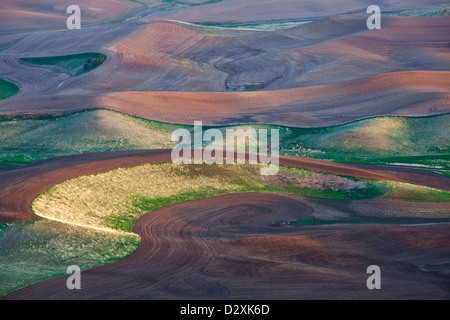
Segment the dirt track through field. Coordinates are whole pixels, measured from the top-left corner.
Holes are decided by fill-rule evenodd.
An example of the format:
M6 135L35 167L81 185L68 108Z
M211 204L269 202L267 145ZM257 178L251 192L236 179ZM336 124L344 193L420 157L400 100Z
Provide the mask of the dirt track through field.
M36 284L8 295L3 299L243 299L385 298L449 298L448 272L429 272L423 267L449 261L450 253L448 225L406 226L371 226L367 225L299 226L286 225L280 222L299 220L316 213L314 206L301 198L272 194L249 193L227 195L186 202L157 210L139 219L133 230L142 237L142 244L136 252L125 260L82 273L82 290L68 290L65 284L66 276ZM115 168L170 160L170 152L166 150L100 153L61 157L41 161L21 168L0 173L0 222L37 218L30 210L31 203L37 195L55 184L78 176L111 170ZM416 183L431 182L445 189L449 188L448 178L422 170L393 168L388 171L375 166L376 170L352 168L349 164L343 165L312 159L283 157L279 161L283 164L342 174L382 179L405 180ZM378 292L369 291L365 286L367 265L379 264L383 269L384 289ZM356 207L360 214L366 214L376 203L370 202L371 208L361 205ZM337 201L332 205L345 210L348 201ZM433 210L446 210L446 204L431 204ZM402 203L391 202L392 210L402 210ZM417 212L423 204L418 203L411 210ZM430 210L430 204L423 203L424 210ZM383 199L378 199L379 204L383 204Z

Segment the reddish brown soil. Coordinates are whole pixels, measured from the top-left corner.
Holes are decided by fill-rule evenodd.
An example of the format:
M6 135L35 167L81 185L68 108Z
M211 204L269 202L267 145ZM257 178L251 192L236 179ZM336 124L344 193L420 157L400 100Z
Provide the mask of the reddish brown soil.
M278 222L300 219L315 212L312 208L304 203L281 195L252 193L221 196L192 201L163 208L150 213L138 220L133 230L142 237L142 244L134 254L120 262L82 272L82 290L67 290L65 277L57 278L34 285L7 295L4 299L281 299L445 299L450 298L449 272L429 272L423 267L428 264L438 264L450 260L450 236L447 225L417 226L366 226L362 225L320 226L281 226ZM374 264L381 267L381 290L370 291L366 288L367 267Z
M96 153L58 157L40 161L20 168L0 172L0 223L36 218L30 208L32 202L38 195L54 185L79 176L109 171L120 167L135 166L146 163L154 163L171 161L171 150L144 150L135 151ZM366 165L362 168L357 168L361 165L335 163L327 161L307 158L282 156L279 164L305 168L313 170L365 178L403 182L427 186L449 191L450 187L449 178L426 170L382 166ZM442 203L435 206L442 207Z
M142 244L132 256L120 262L83 272L82 290L67 290L64 278L52 279L9 294L5 299L202 299L233 299L237 298L256 299L346 299L409 298L440 299L449 297L448 272L428 272L423 266L448 262L450 258L448 225L410 226L381 226L347 225L298 227L280 224L281 221L299 220L317 212L312 202L289 196L251 193L216 197L182 203L155 211L138 220L133 231L142 236ZM170 160L170 151L162 150L88 154L55 158L38 162L18 169L0 172L1 202L0 206L1 222L36 218L30 210L31 203L37 195L55 184L78 176L111 170L115 168ZM383 172L380 167L357 169L351 166L304 158L282 157L280 163L335 173L382 179L405 180L417 183L432 182L445 189L449 188L448 178L421 170L389 168ZM382 206L387 202L382 199L358 202L315 200L338 210L364 215L374 211L375 207ZM376 264L382 268L383 282L382 291L370 291L365 287L367 265ZM445 211L446 204L415 204L409 210L413 212L436 210ZM401 201L388 201L391 215L408 214Z
M414 18L385 16L382 30L371 31L366 28L364 15L345 15L323 19L298 27L274 32L252 33L234 36L210 36L204 29L164 19L141 19L112 24L106 28L99 26L85 28L68 36L68 32L37 32L30 36L5 39L0 66L8 80L18 84L21 89L19 93L0 102L0 114L70 113L90 108L107 108L153 120L190 124L197 119L209 124L227 124L255 122L303 127L328 126L376 115L426 116L450 112L450 85L449 56L446 50L450 42L448 17ZM17 60L18 57L63 55L90 51L104 53L109 57L98 69L71 79L65 74L54 69L29 65ZM226 90L243 90L245 85L261 87L261 91L245 92L226 92Z
M21 89L18 94L0 102L0 114L70 113L91 108L106 108L153 120L190 124L199 119L206 124L227 124L254 122L306 127L333 125L375 115L422 116L450 112L449 17L416 18L384 17L382 30L368 31L365 25L367 6L356 1L232 0L178 10L160 12L143 19L103 24L129 15L141 5L128 1L77 1L83 11L83 25L99 25L72 32L65 29L67 1L3 0L0 6L0 33L12 33L0 38L0 69L6 79L18 84ZM155 211L138 220L133 231L142 237L142 246L128 259L82 273L82 290L67 290L64 277L43 282L8 295L5 299L316 299L450 299L449 270L429 271L423 266L450 263L450 235L447 223L416 226L369 225L294 226L279 223L322 213L321 209L349 215L412 216L448 212L448 204L406 202L383 199L346 201L251 193L221 196L178 204ZM0 170L0 223L37 218L29 208L36 196L57 183L80 176L146 163L170 161L170 150L101 153L62 157L41 161L13 170ZM304 158L281 157L282 164L343 175L411 183L450 191L449 178L424 170L382 166L343 164ZM204 30L156 17L198 22L263 22L269 20L318 17L333 16L301 27L271 33L241 32L232 36L209 36ZM95 71L71 79L65 74L49 68L27 65L16 59L25 56L56 56L82 52L104 52L109 58ZM408 9L442 3L436 0L402 2L383 0L379 3L383 11ZM382 290L372 292L366 288L367 265L378 264L382 271ZM222 92L245 84L262 85L263 92ZM161 3L143 0L151 6Z
M286 19L312 18L351 13L366 13L367 7L371 4L357 0L336 1L320 0L303 1L293 0L281 0L275 2L271 0L228 0L197 7L192 7L170 12L163 14L167 17L184 21L197 22L249 22L269 20ZM425 7L444 3L444 1L434 0L411 0L407 2L398 2L390 0L381 0L376 3L384 12Z
M2 0L0 14L0 31L6 32L21 31L33 31L41 29L48 29L55 28L62 29L66 28L66 20L71 15L66 13L68 6L75 4L81 8L82 18L82 23L87 25L95 23L107 22L132 12L141 7L139 4L128 1L112 0L97 0L94 2L86 0L80 0L75 3L73 1L65 0L56 1L50 0L39 1L29 0Z

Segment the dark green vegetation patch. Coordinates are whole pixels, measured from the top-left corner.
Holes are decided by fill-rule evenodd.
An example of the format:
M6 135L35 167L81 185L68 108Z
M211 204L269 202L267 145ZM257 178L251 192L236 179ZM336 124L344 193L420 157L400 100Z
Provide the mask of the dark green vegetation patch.
M11 82L1 79L0 80L0 100L5 99L15 94L19 91L19 87L15 84Z
M101 65L106 59L106 55L99 53L80 53L82 54L67 55L63 56L45 57L19 58L21 61L32 64L46 66L53 66L57 68L61 71L68 74L73 77L90 71Z

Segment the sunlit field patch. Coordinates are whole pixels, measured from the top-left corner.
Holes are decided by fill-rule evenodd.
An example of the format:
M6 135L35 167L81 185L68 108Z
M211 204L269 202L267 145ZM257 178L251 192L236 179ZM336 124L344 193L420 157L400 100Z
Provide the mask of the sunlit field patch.
M0 121L0 162L9 163L26 163L51 157L65 155L95 152L146 149L157 149L170 148L176 145L170 141L171 132L180 126L155 122L137 118L108 110L94 110L66 116L54 117L49 117L41 119L27 119Z
M441 202L450 201L450 193L414 185L414 197L409 193L407 184L339 176L314 172L304 169L281 166L277 176L263 176L259 174L261 164L231 165L176 165L172 163L162 163L160 164L150 164L129 168L124 168L89 176L80 177L55 186L42 194L35 200L32 206L35 213L43 217L86 226L107 228L116 230L131 231L134 222L147 212L172 204L226 193L247 192L273 192L332 199L366 199L384 197L410 201L420 201Z
M236 126L215 127L224 133L227 128L254 129L267 129L270 137L271 129L278 129L280 140L280 155L288 155L303 156L341 162L358 162L376 164L387 164L416 167L448 174L450 167L450 114L437 116L413 118L401 117L377 117L360 120L341 125L319 128L299 128L262 124L244 124ZM164 123L135 117L109 110L102 109L83 112L71 115L41 118L11 119L0 120L0 163L9 164L22 164L56 156L95 152L146 149L159 149L172 148L176 145L171 140L171 133L181 127L193 132L193 126ZM214 128L203 126L204 130Z
M104 232L63 223L45 220L38 220L34 221L20 222L0 225L0 296L32 284L66 274L67 267L71 265L78 265L82 271L114 262L123 259L135 251L140 243L140 238L133 234Z

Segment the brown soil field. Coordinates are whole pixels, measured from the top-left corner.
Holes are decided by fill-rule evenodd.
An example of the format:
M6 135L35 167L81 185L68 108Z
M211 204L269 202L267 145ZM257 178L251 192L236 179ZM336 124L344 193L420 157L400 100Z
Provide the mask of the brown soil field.
M388 74L338 85L331 85L271 91L227 93L143 92L108 93L101 97L99 104L114 110L144 118L167 122L190 124L201 118L206 124L223 124L249 122L256 122L305 127L332 125L357 119L363 115L367 116L377 114L391 114L408 116L444 112L450 112L450 97L447 93L450 87L450 72L411 71ZM374 100L382 96L402 96L404 104L397 103L394 107L381 97L384 108L374 108ZM422 90L436 96L433 100L419 105L410 102L417 98L417 92ZM445 92L447 96L441 96L436 92ZM324 103L324 100L335 101L331 104Z
M427 271L423 266L438 263L450 256L448 225L410 226L381 226L359 225L356 229L350 225L298 227L279 223L283 221L299 220L309 215L326 210L349 212L364 215L408 216L423 211L447 210L447 204L409 203L379 199L360 201L334 201L267 194L252 193L221 196L182 203L157 210L138 220L133 231L141 236L142 244L132 256L119 262L83 272L83 290L66 290L64 277L39 283L8 295L3 299L237 299L314 299L325 298L332 299L449 298L448 273ZM1 172L1 222L36 218L30 209L31 203L37 195L55 184L78 176L111 170L115 168L170 160L170 152L166 150L87 154L46 159L21 168ZM372 168L357 169L350 166L312 159L289 157L282 157L280 163L341 174L392 180L437 184L447 191L450 187L448 178L418 169L392 168L383 172L380 166L366 166ZM384 290L374 293L365 288L365 268L372 264L382 265Z
M192 22L248 22L281 19L313 18L352 13L358 12L365 13L368 7L374 3L364 0L337 1L317 0L313 1L281 0L276 2L269 0L252 0L248 1L232 0L214 3L198 7L187 8L173 12L160 14L170 18L175 19ZM445 3L445 1L433 0L420 1L418 0L412 0L407 2L397 2L389 0L377 1L377 5L384 11L389 11L418 8Z
M62 29L66 28L66 20L71 15L66 13L68 6L76 4L68 0L56 1L46 0L42 1L24 0L3 0L0 6L0 32L34 31L44 29ZM141 7L138 3L134 3L130 1L112 0L105 0L95 1L82 0L75 2L82 10L82 23L89 25L107 22L113 20L137 10Z
M162 19L141 19L112 24L107 28L96 26L82 29L69 35L70 30L42 32L20 36L18 40L10 38L11 46L2 52L0 67L7 75L6 80L16 83L21 89L19 93L0 102L0 114L67 113L93 108L107 108L154 120L191 124L195 119L210 124L232 124L242 122L261 122L302 127L324 126L342 123L374 115L424 116L449 112L449 57L444 48L450 43L449 20L445 17L417 18L388 16L384 18L383 28L375 32L367 30L363 14L332 17L301 26L273 32L254 32L233 36L210 35L200 27ZM63 55L91 51L103 52L108 58L101 67L91 72L72 78L51 68L28 65L16 59L23 56L46 56ZM231 92L224 91L244 90L247 85L257 91Z
M136 151L126 151L94 153L57 157L39 161L14 169L0 171L0 223L36 218L30 208L32 201L41 193L58 183L81 176L107 171L122 167L135 166L146 163L171 162L171 150L138 150ZM421 169L373 165L343 164L322 160L301 157L285 156L280 156L280 164L337 174L365 178L401 182L426 186L450 192L450 179L442 175ZM445 207L445 204L432 204L438 207Z
M122 167L135 166L146 163L170 162L171 150L139 150L134 151L95 153L57 157L43 160L15 169L0 171L0 223L36 218L31 209L31 203L39 194L58 183L81 176L107 171ZM357 164L340 164L322 160L298 157L280 156L280 164L343 175L391 181L403 182L431 187L443 190L450 191L450 185L449 178L426 170L372 165L367 165L359 169ZM432 204L437 208L445 208L447 204Z
M1 113L18 115L31 113L44 114L66 114L88 109L101 107L152 120L175 123L190 124L200 119L207 125L218 125L244 123L265 123L300 127L329 126L343 123L374 115L422 116L446 113L450 111L450 95L448 91L450 72L444 71L410 71L377 76L363 81L356 81L340 85L331 85L271 91L215 93L167 92L121 92L107 93L95 98L89 95L71 96L46 96L20 97L2 104L7 109Z
M300 200L272 194L251 193L220 196L174 205L157 210L139 219L133 230L142 237L142 244L134 254L122 261L87 271L82 273L82 290L68 290L65 283L66 277L57 278L31 286L7 295L5 299L324 299L449 299L448 272L429 272L423 267L428 264L438 263L450 258L448 226L437 225L427 226L364 226L314 227L280 226L278 222L304 218L315 210ZM379 265L382 271L382 290L369 291L366 286L366 268L373 264Z
M216 1L189 0L166 2L155 0L80 0L76 3L66 0L2 0L0 4L0 77L19 86L19 93L0 101L0 117L68 114L88 109L105 108L148 119L171 123L190 124L200 120L206 125L262 123L301 127L325 127L377 115L422 116L450 113L450 17L407 17L382 15L382 30L368 30L366 8L374 3L368 0L327 1L323 0L238 0ZM143 239L140 248L125 260L82 272L82 290L67 290L65 277L44 281L7 295L1 299L374 299L450 299L450 274L448 268L429 269L450 262L450 236L448 223L399 224L354 223L323 225L296 225L287 222L321 214L333 217L428 217L439 212L450 217L448 203L408 202L390 199L335 200L261 193L246 193L217 196L168 206L149 213L138 220L132 230ZM39 218L30 210L33 200L50 187L73 178L146 163L170 162L170 150L139 150L83 154L51 158L15 168L0 167L0 224ZM280 164L354 177L409 183L450 191L450 178L422 169L332 162L308 158L280 156ZM108 58L97 68L74 77L58 68L24 63L20 58L62 56L90 52L102 53ZM266 24L291 22L311 19L307 24L275 31L239 30L197 24ZM407 1L380 0L377 4L384 12L444 4L443 0ZM82 10L82 30L66 30L67 6L78 4ZM380 265L382 290L367 290L367 266Z

